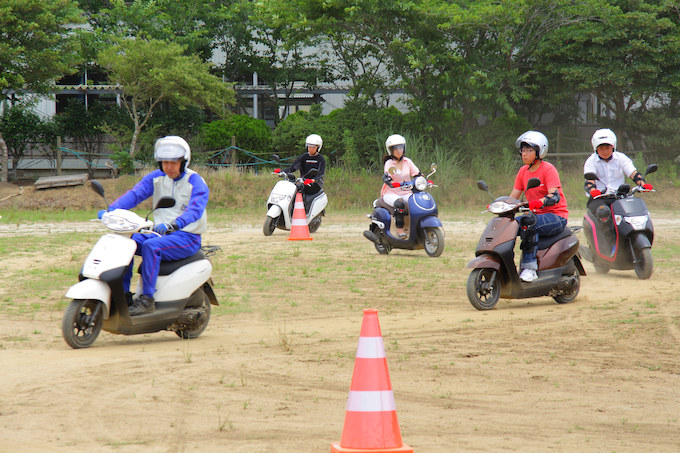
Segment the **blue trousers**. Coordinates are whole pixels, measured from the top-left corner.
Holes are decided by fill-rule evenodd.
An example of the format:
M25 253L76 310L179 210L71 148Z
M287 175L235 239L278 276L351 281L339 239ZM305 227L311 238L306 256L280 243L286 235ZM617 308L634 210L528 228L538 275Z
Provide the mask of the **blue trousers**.
M160 236L145 234L133 234L132 238L137 244L137 250L135 254L142 257L141 272L143 294L149 297L153 297L160 268L161 261L171 261L186 258L197 253L201 246L201 236L199 235L182 231L178 231L165 236ZM133 270L134 260L133 258L123 280L124 291L129 291Z
M536 256L537 254L539 236L551 236L559 233L567 226L567 219L552 213L548 213L544 214L536 214L536 224L529 229L529 233L532 234L531 241L534 245L531 251L528 252L524 251L522 256L520 268L537 270L538 268Z

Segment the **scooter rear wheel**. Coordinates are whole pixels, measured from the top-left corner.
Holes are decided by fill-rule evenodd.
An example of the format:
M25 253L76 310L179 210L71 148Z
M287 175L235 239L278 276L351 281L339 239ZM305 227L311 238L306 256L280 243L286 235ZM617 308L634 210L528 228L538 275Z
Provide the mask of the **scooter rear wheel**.
M489 310L495 307L500 297L501 287L498 277L498 273L495 269L489 268L480 268L472 270L467 282L467 295L470 302L477 310Z
M196 291L200 291L202 302L199 306L191 307L187 307L187 309L194 309L201 310L202 312L195 328L191 329L183 329L181 328L174 331L181 339L194 339L200 336L204 332L208 325L211 313L211 305L208 297L202 287Z
M75 299L68 305L62 319L62 332L65 342L74 349L87 348L95 341L101 330L103 322L103 312L101 310L96 310L98 305L103 303L99 301L91 299Z
M322 219L320 215L310 221L308 226L310 234L311 233L315 233L318 229L322 223Z
M568 294L563 294L552 297L558 304L563 304L570 303L574 301L578 295L580 288L580 276L577 270L573 273L574 283L572 288L572 292Z

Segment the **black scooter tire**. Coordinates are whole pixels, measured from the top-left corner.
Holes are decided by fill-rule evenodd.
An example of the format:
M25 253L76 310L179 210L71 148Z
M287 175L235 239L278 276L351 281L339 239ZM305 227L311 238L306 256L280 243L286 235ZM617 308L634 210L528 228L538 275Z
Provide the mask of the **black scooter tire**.
M653 270L653 260L651 251L650 247L635 250L636 260L634 267L636 274L639 279L648 279L651 277Z
M497 270L490 268L479 268L472 271L468 279L466 288L468 299L472 306L478 310L490 310L494 308L499 300L501 291L501 287ZM494 284L489 288L487 283L493 279Z
M65 341L68 345L74 349L86 348L92 345L97 338L102 328L103 322L103 311L100 309L95 319L91 318L96 309L98 304L102 304L101 301L90 299L75 299L67 306L62 319L62 334Z
M424 230L424 248L428 256L433 257L439 257L443 253L445 246L444 232L442 228L438 227L425 227Z
M278 216L277 218L273 218L269 216L266 216L263 226L263 232L265 236L271 236L275 229L277 224Z
M211 314L211 304L209 299L203 288L198 288L201 293L202 301L201 307L204 311L204 313L201 317L201 324L195 329L190 330L186 329L178 329L174 331L180 338L185 339L194 339L199 337L206 329L209 323L210 318Z

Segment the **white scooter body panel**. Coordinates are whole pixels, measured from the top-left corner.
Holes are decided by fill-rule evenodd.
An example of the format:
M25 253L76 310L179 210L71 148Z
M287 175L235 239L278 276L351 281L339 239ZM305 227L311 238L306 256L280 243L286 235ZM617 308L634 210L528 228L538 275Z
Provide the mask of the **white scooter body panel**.
M88 256L83 266L82 273L83 277L98 279L104 272L122 267L127 267L136 251L137 245L135 241L128 237L109 233L100 238Z
M328 202L328 198L325 192L317 197L312 201L310 209L307 215L307 221L308 225L311 220L319 215L326 207Z
M267 205L277 205L283 213L285 229L289 230L291 225L290 210L291 202L293 204L297 190L296 185L292 182L285 180L283 180L276 183L271 192L267 201ZM270 217L274 218L279 217L271 215Z
M89 299L102 301L106 307L103 314L105 319L108 319L110 310L111 290L107 284L97 279L85 279L70 287L65 296L66 297L74 300L79 299L84 300Z
M210 278L212 270L212 266L209 260L205 259L193 262L178 269L171 274L166 276L158 276L154 298L156 302L175 301L189 298L195 290L205 283ZM138 281L137 294L142 294L142 284L141 279Z

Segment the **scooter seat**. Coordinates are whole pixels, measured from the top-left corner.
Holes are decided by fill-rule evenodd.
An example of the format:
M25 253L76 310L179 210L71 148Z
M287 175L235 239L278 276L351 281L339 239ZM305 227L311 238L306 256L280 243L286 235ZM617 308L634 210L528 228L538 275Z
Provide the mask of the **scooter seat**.
M204 259L206 258L203 252L199 250L197 253L189 257L180 260L170 261L162 261L160 267L159 276L169 275L181 267L190 263ZM141 265L137 272L141 274Z
M566 226L561 232L555 235L547 236L539 236L538 249L545 249L549 247L556 242L564 238L568 237L572 235L572 230Z

